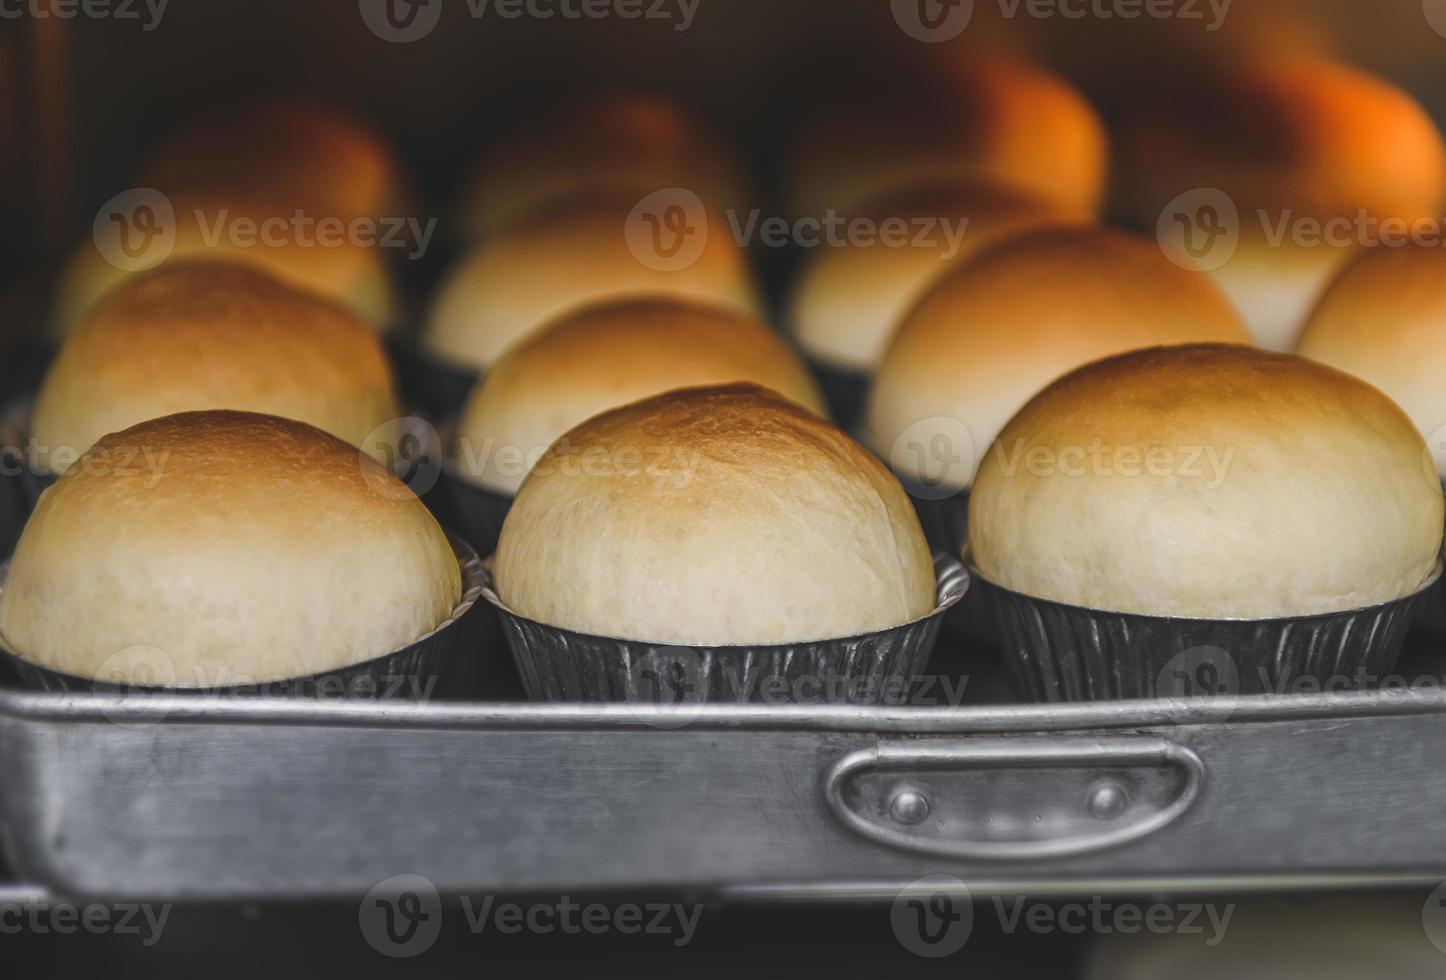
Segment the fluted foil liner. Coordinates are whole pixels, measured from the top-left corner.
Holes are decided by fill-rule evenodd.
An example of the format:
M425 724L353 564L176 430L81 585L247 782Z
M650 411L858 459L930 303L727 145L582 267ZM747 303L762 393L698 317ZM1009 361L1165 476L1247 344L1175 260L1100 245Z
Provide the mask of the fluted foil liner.
M1327 614L1259 620L1212 620L1151 616L1089 609L1027 596L990 583L974 570L978 590L996 625L1006 659L1024 696L1039 702L1070 702L1144 698L1276 693L1368 687L1396 667L1417 603L1440 581L1440 564L1428 582L1413 595L1369 607Z
M1446 575L1436 581L1435 587L1427 591L1418 604L1412 626L1412 634L1417 638L1438 647L1446 640ZM1446 479L1442 483L1443 492L1446 492Z
M941 554L935 558L937 605L928 616L896 628L850 637L784 645L691 647L648 643L585 634L546 625L518 616L501 603L489 578L482 595L496 607L529 698L545 701L618 701L667 704L712 702L877 704L907 688L923 668L936 641L943 614L956 605L969 589L970 576L960 561Z
M212 688L166 688L140 684L122 685L74 676L44 668L4 648L0 650L25 687L42 691L88 693L151 693L199 697L285 697L346 700L420 700L428 698L440 680L447 662L454 656L466 655L465 632L458 626L475 607L482 594L484 579L482 560L466 542L451 534L447 536L459 563L462 579L462 596L449 617L434 630L396 652L369 661L315 675ZM0 566L0 589L8 569L8 562Z

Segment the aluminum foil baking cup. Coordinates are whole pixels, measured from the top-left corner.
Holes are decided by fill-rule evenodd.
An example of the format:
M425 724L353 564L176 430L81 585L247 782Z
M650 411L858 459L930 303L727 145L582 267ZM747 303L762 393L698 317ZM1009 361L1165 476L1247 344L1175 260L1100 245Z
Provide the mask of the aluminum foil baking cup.
M1434 647L1439 647L1446 639L1446 576L1442 576L1433 588L1423 595L1417 607L1411 630L1412 638L1429 644ZM1446 480L1442 480L1443 493L1446 493Z
M901 483L909 496L929 544L934 550L956 555L962 554L968 538L968 517L969 489L960 490L940 498L938 488L928 488L906 478L901 478Z
M1412 595L1364 608L1326 614L1258 620L1216 620L1153 616L1088 609L1029 596L994 585L971 567L976 586L994 620L1005 656L1024 697L1044 703L1144 698L1295 693L1365 689L1378 685L1397 664L1416 605L1440 580L1440 563L1429 580Z
M448 525L481 554L492 554L496 549L502 525L515 498L479 486L462 475L449 464L444 464L436 490L441 492Z
M863 421L871 379L867 372L853 370L824 362L805 354L804 359L819 386L835 426L847 432L853 432Z
M434 630L396 652L369 661L310 676L211 688L173 688L143 684L118 684L74 676L44 668L18 656L5 645L0 651L27 688L52 692L149 693L217 698L244 697L291 697L328 700L427 700L432 696L450 659L468 654L462 622L469 617L483 591L484 578L481 560L473 549L456 535L447 535L459 564L462 577L462 597L450 616ZM8 569L8 562L0 565L0 589Z
M931 613L916 621L882 631L850 637L784 645L685 647L589 635L542 624L515 614L500 602L489 575L482 594L496 609L529 698L545 701L622 701L647 704L722 702L889 704L906 692L929 658L943 614L956 605L969 589L970 576L960 561L941 554L935 558L937 605Z
M406 404L417 407L432 418L447 418L459 413L480 376L478 371L465 369L439 360L428 354L415 337L393 333L385 339L385 346L392 362L399 389Z

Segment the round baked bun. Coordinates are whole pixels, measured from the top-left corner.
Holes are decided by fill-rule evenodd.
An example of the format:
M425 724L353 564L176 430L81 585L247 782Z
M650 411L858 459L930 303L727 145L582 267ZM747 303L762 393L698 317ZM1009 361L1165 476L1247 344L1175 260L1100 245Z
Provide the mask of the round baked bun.
M903 478L945 490L969 487L979 456L1015 412L1046 384L1075 367L1101 357L1143 347L1199 341L1246 342L1248 335L1235 310L1207 277L1174 266L1153 242L1106 228L1049 227L1012 236L937 279L906 315L883 356L869 399L866 429L869 441Z
M525 482L503 525L496 560L496 580L501 602L523 618L584 633L649 642L708 645L765 645L838 638L881 630L921 618L933 609L935 590L931 556L908 497L886 469L848 437L805 409L755 385L735 385L670 392L607 412L571 430L550 448Z
M104 436L143 421L187 411L229 409L270 414L310 423L355 446L367 445L368 437L399 416L386 355L372 330L353 314L317 296L292 288L248 266L206 261L182 261L132 277L105 295L68 337L45 377L30 422L30 436L49 453L46 469L63 473L78 455Z
M1405 410L1425 438L1441 474L1446 475L1446 317L1446 252L1438 245L1410 245L1369 249L1348 265L1323 295L1300 339L1297 353L1355 375L1379 388Z
M759 298L745 254L730 235L726 220L719 215L693 214L690 206L680 204L689 226L681 262L649 251L648 225L635 211L650 189L626 190L608 188L552 200L506 227L467 256L448 274L434 301L423 335L424 348L438 360L462 369L485 369L495 362L503 350L564 313L581 306L629 297L662 296L723 305L749 313L757 313Z
M508 350L477 385L462 412L452 462L467 478L502 495L515 495L531 464L563 433L600 412L670 390L747 381L772 389L819 415L827 416L821 395L806 368L774 331L751 317L731 310L666 299L641 299L585 308L555 322Z
M286 99L260 103L200 121L167 140L142 167L137 186L156 188L166 193L222 190L249 196L269 197L306 210L315 219L332 216L341 218L399 216L407 194L400 167L390 146L368 123L342 109L303 99Z
M161 687L221 687L314 675L378 658L405 647L445 622L460 599L459 564L442 530L419 500L389 472L354 448L308 425L269 416L220 411L188 413L152 420L104 438L42 496L18 543L0 599L0 635L14 654L48 669L83 678L139 682L134 670L148 666Z
M912 186L862 205L849 219L865 219L876 232L866 238L852 237L814 250L792 295L789 325L800 346L817 361L845 370L873 372L896 326L927 285L948 269L1002 238L1047 224L1085 221L1084 215L1001 186L979 182L937 181Z
M173 238L161 236L135 259L104 253L90 235L75 248L61 272L50 329L53 338L63 339L96 300L129 277L175 261L205 259L245 264L263 271L284 282L328 298L354 311L379 332L393 326L397 316L397 300L392 275L380 248L335 231L341 226L328 225L323 235L318 225L297 226L294 211L277 198L252 197L207 191L178 193L167 197L175 216Z
M1401 598L1419 590L1434 569L1442 546L1443 497L1421 437L1401 409L1366 382L1304 358L1233 345L1189 345L1132 352L1085 366L1049 385L1012 419L985 456L969 500L971 557L986 580L1008 590L1055 602L1115 612L1221 620L1278 618L1344 611Z
M589 100L506 141L482 162L464 204L463 226L470 239L482 238L549 200L589 190L613 187L659 189L678 186L689 188L716 211L746 207L745 182L735 159L682 107L656 94L629 92Z
M788 196L794 214L821 218L831 210L846 214L864 201L923 180L969 178L990 180L1074 210L1095 211L1105 188L1108 148L1104 127L1089 104L1065 81L1024 62L1000 58L975 58L957 68L948 84L905 93L867 95L842 101L840 108L822 110L803 130L794 149Z
M1194 221L1181 224L1172 211L1191 217L1206 203L1220 211L1220 194L1229 198L1239 243L1210 249L1202 228L1191 231L1198 255L1177 247L1181 259L1211 272L1241 310L1261 346L1291 350L1319 293L1359 244L1370 244L1387 221L1407 226L1429 221L1436 229L1446 190L1446 148L1432 119L1406 92L1365 72L1317 58L1248 59L1225 72L1211 85L1189 94L1166 114L1155 114L1132 128L1125 139L1136 218L1152 227L1158 224L1168 244L1179 246Z

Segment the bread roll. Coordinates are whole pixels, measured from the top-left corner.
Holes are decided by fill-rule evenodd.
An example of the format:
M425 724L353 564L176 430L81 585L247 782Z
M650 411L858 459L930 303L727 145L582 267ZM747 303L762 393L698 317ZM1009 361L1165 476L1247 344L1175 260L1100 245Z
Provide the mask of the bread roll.
M46 374L30 421L30 436L50 454L48 469L63 473L73 459L107 434L150 419L187 411L225 409L258 412L310 423L357 447L398 415L388 363L374 332L353 314L317 296L289 287L248 266L207 261L172 262L159 269L130 277L96 304L71 334Z
M987 581L1030 596L1099 610L1206 619L1270 619L1350 610L1412 595L1432 576L1442 544L1443 497L1422 439L1405 414L1381 392L1358 379L1304 358L1233 345L1190 345L1133 352L1084 366L1048 386L1011 420L984 458L970 496L969 529L972 558Z
M1427 441L1439 472L1446 476L1446 311L1446 253L1439 244L1377 248L1363 253L1329 286L1300 338L1298 353L1362 378L1382 390L1406 411Z
M1208 87L1131 127L1125 138L1130 197L1137 219L1153 227L1163 214L1179 209L1196 226L1194 198L1204 189L1228 196L1239 244L1205 251L1200 267L1209 270L1240 309L1262 347L1291 350L1319 293L1357 246L1371 244L1385 219L1411 223L1438 219L1446 190L1446 148L1433 121L1411 96L1387 82L1360 71L1315 57L1249 59L1221 73ZM1168 245L1181 245L1187 228L1168 217L1162 231ZM1199 247L1208 244L1203 226L1192 231Z
M661 96L641 93L620 93L587 101L566 113L530 128L489 155L475 176L464 207L463 226L473 240L495 232L523 214L555 198L611 187L659 189L677 186L689 188L716 212L748 206L744 179L736 161L685 109Z
M942 489L962 489L970 485L978 458L1008 420L1031 396L1063 373L1100 357L1142 347L1202 340L1245 342L1248 336L1237 314L1208 277L1176 267L1153 242L1110 229L1050 227L1014 236L986 250L936 281L908 313L884 355L869 399L867 437L901 476Z
M847 370L872 373L904 314L929 283L959 263L1001 238L1046 224L1082 222L1083 215L997 185L975 182L945 181L920 184L862 205L849 219L865 219L875 232L866 239L849 238L837 245L821 245L811 254L792 297L789 326L801 347L820 362Z
M557 627L644 642L705 645L776 644L838 638L889 628L925 616L935 605L931 556L908 498L885 468L840 432L801 407L755 385L673 391L604 413L574 428L550 448L523 485L502 529L495 567L499 597L516 614Z
M425 507L395 477L356 449L310 426L268 416L223 411L187 413L150 421L104 438L42 496L18 543L0 599L0 634L9 650L42 667L78 677L137 683L141 666L162 674L161 686L219 687L314 675L374 659L407 646L448 619L460 598L460 570L447 538Z
M564 432L600 412L673 389L749 380L774 390L822 416L828 414L811 376L778 335L761 323L739 312L666 299L643 299L589 307L556 321L506 352L474 389L461 416L453 462L471 480L502 495L514 495L532 463Z
M479 246L450 272L436 296L425 328L423 344L433 357L459 368L487 369L505 350L556 317L581 306L630 297L663 296L719 304L750 313L758 311L758 296L746 258L723 217L695 210L687 203L677 205L688 229L679 248L692 249L679 264L649 252L648 224L635 210L653 189L608 189L556 199L531 212Z
M62 339L98 298L131 276L178 260L201 259L242 263L264 271L282 281L334 301L352 310L379 332L393 326L397 316L397 297L383 250L330 225L323 234L316 224L298 225L295 211L276 198L247 197L227 192L181 192L167 198L175 216L173 245L168 248L160 238L135 261L120 263L103 252L89 236L76 247L62 271L49 327L52 337ZM376 228L377 235L386 235L386 229Z
M831 209L846 213L866 200L923 180L947 178L987 179L1074 210L1093 212L1098 206L1105 187L1108 147L1104 127L1089 104L1067 82L1022 61L978 57L958 67L949 83L917 91L879 94L845 101L840 107L820 112L804 129L795 146L789 183L789 201L794 214L819 217Z

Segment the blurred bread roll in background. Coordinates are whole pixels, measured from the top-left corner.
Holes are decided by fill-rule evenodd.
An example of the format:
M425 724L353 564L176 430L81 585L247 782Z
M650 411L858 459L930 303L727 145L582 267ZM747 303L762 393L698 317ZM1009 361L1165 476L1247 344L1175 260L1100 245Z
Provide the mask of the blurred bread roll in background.
M1347 66L1315 58L1253 59L1229 65L1161 110L1131 125L1123 139L1128 198L1123 203L1140 224L1158 229L1162 241L1184 263L1209 272L1238 306L1262 347L1291 350L1315 300L1354 249L1378 239L1386 220L1407 228L1430 222L1437 227L1446 190L1446 152L1435 124L1411 96L1386 81Z
M971 178L989 180L1068 208L1092 212L1099 206L1106 182L1108 148L1105 130L1090 104L1064 80L1022 61L977 55L960 62L947 77L912 86L888 83L821 109L804 122L795 144L787 182L788 205L795 215L821 217L831 210L846 213L866 200L924 180Z
M1101 357L1143 347L1199 341L1247 342L1248 334L1236 311L1209 278L1173 265L1154 242L1116 230L1097 227L1047 227L1006 238L936 280L909 311L884 354L869 400L866 434L874 449L892 462L899 476L935 487L963 489L971 484L978 460L1011 416L1049 382L1078 366Z
M188 260L132 276L92 307L68 338L46 374L30 422L30 436L48 453L50 471L63 473L71 460L105 435L149 419L187 411L225 409L256 412L307 422L353 445L377 452L382 446L365 446L369 436L391 443L381 429L398 416L389 366L376 334L354 314L315 295L294 289L247 265Z
M1047 224L1084 223L1087 215L999 185L981 181L942 180L913 185L861 204L847 219L865 219L873 231L867 241L849 237L840 243L821 245L809 256L792 294L788 325L801 348L816 360L835 367L860 372L874 371L900 319L934 279L1001 238Z
M53 338L62 339L97 299L130 276L181 260L200 259L246 264L287 283L347 307L380 332L394 327L398 314L397 291L384 252L369 240L350 235L339 217L322 226L311 222L279 198L250 196L227 191L188 191L165 196L163 212L155 217L157 233L144 238L144 248L128 254L114 235L131 235L123 226L102 237L87 236L71 253L60 273L49 330Z
M770 389L825 417L823 400L806 368L776 333L759 321L737 311L668 299L641 299L585 308L550 324L507 351L478 383L462 412L452 461L468 478L495 492L514 495L528 469L547 447L574 426L603 411L670 390L748 381Z
M1446 476L1446 252L1441 243L1372 248L1359 254L1327 288L1300 338L1298 352L1368 381L1400 404L1425 438L1440 473Z
M459 368L484 369L495 363L505 349L560 315L581 306L631 297L663 296L724 306L750 314L759 311L760 298L745 251L735 240L727 219L702 207L697 197L661 195L652 188L589 190L549 201L480 244L453 267L437 290L423 333L423 349L439 360Z
M726 147L684 108L661 95L633 91L594 98L530 127L490 152L473 177L463 207L462 224L465 235L473 240L498 231L515 218L553 199L584 191L620 186L656 190L677 186L689 189L717 213L749 206L745 175Z

